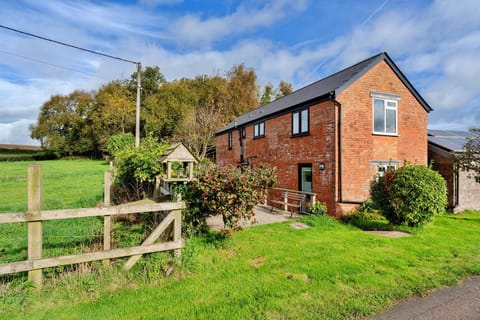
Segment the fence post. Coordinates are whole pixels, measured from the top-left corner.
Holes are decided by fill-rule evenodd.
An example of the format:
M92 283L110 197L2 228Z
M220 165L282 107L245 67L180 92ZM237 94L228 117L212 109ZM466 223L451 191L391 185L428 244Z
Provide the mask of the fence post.
M283 198L284 206L284 211L288 211L288 193L287 190L284 194Z
M111 249L111 216L104 216L104 231L103 250L105 251ZM111 206L111 191L112 177L111 172L104 172L104 206ZM106 265L108 265L110 261L107 259L102 261Z
M35 164L28 167L28 208L27 213L29 217L34 218L41 216L42 177L42 168L40 164ZM40 259L42 256L42 221L35 221L33 222L28 222L28 260ZM32 270L28 272L28 279L34 283L37 289L41 289L43 277L42 269L38 269L36 270Z
M176 241L180 241L181 239L181 232L182 234L181 225L181 210L176 210L171 213L174 215L174 221L173 236L173 240ZM181 257L181 249L176 249L174 252L174 256L179 257Z

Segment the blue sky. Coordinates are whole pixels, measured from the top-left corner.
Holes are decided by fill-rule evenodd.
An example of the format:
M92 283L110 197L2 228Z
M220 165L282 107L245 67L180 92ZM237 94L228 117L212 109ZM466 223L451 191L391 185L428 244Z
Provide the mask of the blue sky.
M429 128L465 130L473 126L480 127L480 68L480 0L413 1L409 0L331 0L216 1L186 0L92 1L26 1L5 1L0 8L0 24L135 61L141 61L144 66L158 66L168 80L205 74L223 73L235 65L244 64L255 69L261 86L269 82L276 85L282 80L288 81L297 89L379 52L387 51L392 58L434 110L429 117ZM41 105L53 94L67 94L77 89L92 90L111 80L127 78L135 71L135 65L121 62L55 45L0 28L0 143L37 144L29 136L28 126L36 122Z

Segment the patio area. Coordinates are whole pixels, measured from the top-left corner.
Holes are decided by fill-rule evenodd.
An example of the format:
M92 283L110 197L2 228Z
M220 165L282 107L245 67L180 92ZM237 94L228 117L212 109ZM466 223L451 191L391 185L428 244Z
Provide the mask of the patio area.
M288 221L301 217L303 215L297 214L293 214L293 215L289 212L282 211L278 209L274 209L271 213L271 206L257 205L254 209L255 215L251 222L242 222L241 226L245 228L254 225L268 224L281 222ZM224 227L223 222L221 215L207 218L207 223L210 228L214 230L220 230Z

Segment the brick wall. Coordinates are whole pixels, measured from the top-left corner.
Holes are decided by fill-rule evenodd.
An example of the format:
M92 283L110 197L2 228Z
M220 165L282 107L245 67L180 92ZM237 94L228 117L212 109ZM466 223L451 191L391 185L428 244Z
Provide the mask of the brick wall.
M455 183L454 166L452 158L446 151L443 151L438 148L434 146L429 145L428 152L428 158L431 163L432 161L432 168L440 173L445 180L447 188L447 193L448 207L453 208L456 204L455 197L456 187Z
M369 185L376 172L377 166L370 161L402 161L406 160L415 164L427 165L427 135L428 115L425 110L385 62L381 61L350 86L338 95L337 100L341 103L342 123L342 200L347 201L365 201L369 194ZM398 136L373 135L373 99L370 94L372 91L387 94L399 95L400 99L397 103Z
M265 137L256 139L253 138L253 125L249 125L246 129L247 136L242 141L244 148L244 159L249 161L254 167L264 164L276 167L277 171L277 187L295 190L299 190L298 172L300 164L312 164L312 192L317 193L317 200L326 203L330 212L335 212L336 146L336 108L333 102L327 101L309 107L309 135L297 137L292 137L292 114L288 113L265 121ZM240 159L240 151L237 131L234 131L234 141L232 150L228 150L228 133L223 134L217 137L217 165L224 166L231 164L238 164ZM325 164L325 170L320 171L319 166L321 162Z
M265 121L265 138L253 139L253 124L247 127L247 138L242 140L244 147L244 159L255 165L266 164L277 167L278 180L277 187L299 190L298 174L299 164L312 164L312 191L317 193L319 200L326 203L330 214L337 216L353 208L351 204L343 204L337 203L339 195L337 186L339 182L337 126L339 115L342 123L341 134L341 145L342 153L341 160L342 200L349 202L362 202L368 198L370 182L378 169L372 161L408 161L418 164L427 164L427 113L386 63L381 61L336 97L341 107L336 106L332 100L310 106L310 134L302 137L291 137L292 114L288 113ZM373 99L370 95L371 91L401 96L397 106L398 136L373 135ZM240 152L238 131L233 132L233 149L228 151L228 133L217 136L217 163L220 167L232 164L237 165L240 160ZM325 171L319 171L319 165L322 161L325 165Z

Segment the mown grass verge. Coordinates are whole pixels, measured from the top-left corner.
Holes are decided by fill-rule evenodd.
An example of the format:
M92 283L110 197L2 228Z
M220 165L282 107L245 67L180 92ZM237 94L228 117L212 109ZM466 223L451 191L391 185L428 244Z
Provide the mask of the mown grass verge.
M164 277L164 269L149 267L148 260L131 272L124 272L117 268L98 268L97 273L69 274L60 281L47 283L41 294L35 295L26 289L17 291L18 295L10 301L4 298L3 318L14 319L272 319L347 319L374 314L402 299L414 295L423 295L435 288L453 284L466 275L480 274L480 253L478 246L480 235L480 212L470 212L462 214L437 217L435 221L422 228L410 230L414 235L406 238L392 239L368 234L354 226L342 224L328 217L307 217L301 220L312 228L300 230L291 228L288 223L258 226L236 233L230 241L220 240L213 234L188 240L181 262L168 261L176 267L171 277ZM153 281L145 281L146 269L152 276Z

